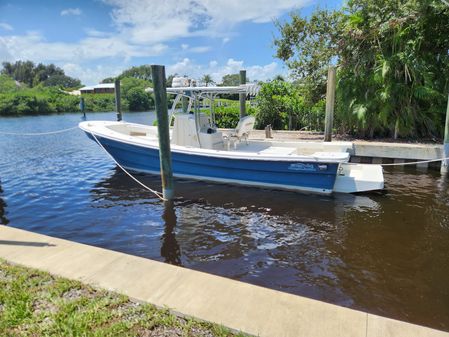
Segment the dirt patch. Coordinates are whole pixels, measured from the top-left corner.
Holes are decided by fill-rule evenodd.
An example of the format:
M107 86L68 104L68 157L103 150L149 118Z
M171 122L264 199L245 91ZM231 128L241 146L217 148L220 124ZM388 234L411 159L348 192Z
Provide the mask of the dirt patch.
M66 300L70 301L79 299L83 297L86 298L91 298L94 296L89 289L83 288L72 288L64 293L62 296L63 299Z

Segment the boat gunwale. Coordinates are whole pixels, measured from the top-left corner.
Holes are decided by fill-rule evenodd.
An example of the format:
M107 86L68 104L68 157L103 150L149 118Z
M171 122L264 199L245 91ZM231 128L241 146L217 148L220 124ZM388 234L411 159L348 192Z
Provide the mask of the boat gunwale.
M222 150L200 149L202 148L189 147L171 144L171 151L173 152L191 155L196 155L208 157L240 160L263 161L301 162L327 163L334 164L347 163L349 160L330 158L319 158L311 156L299 155L289 155L290 157L283 155L270 155L251 152ZM144 140L135 136L127 135L118 131L108 128L106 124L115 125L122 125L126 124L138 127L149 127L145 125L135 123L106 121L85 121L78 124L79 128L88 134L93 133L96 137L100 137L108 139L112 141L118 141L130 145L159 150L157 139L153 140Z

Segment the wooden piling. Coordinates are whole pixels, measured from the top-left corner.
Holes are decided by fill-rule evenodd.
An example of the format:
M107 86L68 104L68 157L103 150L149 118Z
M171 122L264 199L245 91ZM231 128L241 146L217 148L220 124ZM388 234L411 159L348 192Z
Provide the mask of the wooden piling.
M159 141L159 151L161 175L163 195L164 199L171 200L174 198L173 177L170 145L169 130L169 125L167 103L166 84L165 67L160 65L151 65L153 83L154 87L155 104L158 124L157 122Z
M325 133L324 142L331 142L332 138L333 119L335 99L336 81L336 71L335 67L329 67L328 72L327 90L326 97L326 104L325 127Z
M84 119L86 117L85 110L85 104L84 97L80 97L80 102L79 104L80 110L83 114Z
M188 98L184 96L182 98L182 109L183 113L188 113L187 108L188 110Z
M117 79L115 81L115 101L116 113L117 121L121 121L122 119L121 108L121 104L120 85L120 81L121 80Z
M246 93L241 93L239 94L240 108L240 118L243 118L245 115L246 117ZM240 70L240 85L245 85L246 83L246 70Z
M448 96L448 100L446 113L445 128L444 136L443 153L444 158L448 158L449 156L449 94ZM441 165L441 173L446 175L449 171L449 160L447 159L443 159Z

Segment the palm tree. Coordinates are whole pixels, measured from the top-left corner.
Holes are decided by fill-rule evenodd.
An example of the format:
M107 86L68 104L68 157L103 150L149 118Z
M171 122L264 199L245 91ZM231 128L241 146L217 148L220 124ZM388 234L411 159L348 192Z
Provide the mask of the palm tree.
M201 79L202 82L204 82L206 87L210 84L214 84L215 83L212 78L209 74L205 74Z

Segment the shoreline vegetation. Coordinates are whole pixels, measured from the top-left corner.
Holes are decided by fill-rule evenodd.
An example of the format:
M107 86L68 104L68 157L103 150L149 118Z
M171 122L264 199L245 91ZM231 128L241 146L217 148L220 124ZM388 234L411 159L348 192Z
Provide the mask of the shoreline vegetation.
M76 281L54 276L41 271L8 263L0 258L0 335L5 336L191 336L218 337L247 336L242 333L234 333L222 326L189 318L184 318L173 315L168 309L159 309L152 305L132 301L126 296L92 287Z
M273 41L276 57L284 62L290 72L288 81L279 75L270 80L259 82L261 89L248 112L256 116L256 129L262 129L269 124L275 130L295 130L324 131L326 83L329 64L337 67L337 82L334 121L334 133L365 139L439 139L443 138L449 88L449 6L442 0L405 1L377 0L350 0L341 8L329 10L317 9L308 16L294 11L285 22L275 21L277 32ZM31 114L41 114L69 111L79 111L79 97L65 93L81 86L80 81L66 76L62 70L54 65L35 64L30 61L18 61L14 63L4 62L0 74L0 116ZM116 79L121 79L122 111L147 111L154 105L153 97L143 89L152 86L151 66L141 65L126 70L118 76L104 79L101 83L111 83ZM234 99L226 106L220 106L215 110L219 127L235 127L239 118L238 98L223 94L220 99ZM84 96L86 112L114 110L114 94L93 94ZM226 74L218 85L231 86L240 84L239 74ZM212 77L206 73L200 80L202 85L214 84ZM180 74L173 74L167 77L167 87L171 86L172 78Z

